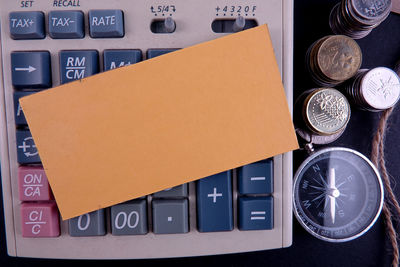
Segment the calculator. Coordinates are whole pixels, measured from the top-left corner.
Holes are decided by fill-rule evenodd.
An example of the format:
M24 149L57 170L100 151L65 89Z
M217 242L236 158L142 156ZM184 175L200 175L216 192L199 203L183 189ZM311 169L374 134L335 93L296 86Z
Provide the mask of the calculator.
M293 39L293 0L258 0L244 1L222 0L173 0L169 1L143 0L120 0L116 1L94 0L53 0L49 1L27 0L0 0L1 45L0 56L0 93L1 168L4 212L8 255L20 257L78 259L137 259L179 257L225 254L281 248L290 246L292 242L292 153L287 153L214 175L192 182L63 221L60 216L37 150L19 103L21 97L95 74L128 65L226 35L268 23L276 58L278 63L290 110L292 109Z

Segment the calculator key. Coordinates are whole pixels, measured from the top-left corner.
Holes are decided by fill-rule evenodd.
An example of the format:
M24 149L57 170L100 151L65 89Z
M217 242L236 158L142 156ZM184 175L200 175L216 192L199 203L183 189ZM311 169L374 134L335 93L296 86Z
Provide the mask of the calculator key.
M187 184L183 184L172 188L166 189L153 194L153 197L156 198L180 198L187 197L188 195L188 193Z
M243 166L238 169L238 186L240 194L269 194L273 193L273 161L269 159L262 161Z
M78 237L83 236L101 236L106 234L105 213L103 208L99 210L84 214L80 216L73 218L69 220L69 231L70 235Z
M49 28L49 34L51 38L56 39L67 39L84 38L84 16L83 12L79 11L50 11L49 14L48 24Z
M202 232L228 231L233 229L232 191L231 171L227 171L204 178L197 181L197 210L198 230Z
M50 53L46 51L39 51L35 52L12 52L11 55L12 79L12 83L14 87L18 89L27 88L48 88L52 86L51 77L51 72Z
M71 51L60 51L60 79L62 84L90 76L99 72L98 53L96 50L75 50Z
M17 158L19 163L22 164L35 163L39 163L41 162L38 151L35 144L30 132L31 131L25 130L18 130L16 131L17 151Z
M156 234L169 234L186 233L189 231L188 206L188 199L182 199L178 200L152 200L153 232Z
M43 167L33 166L19 166L18 169L19 191L19 199L22 201L44 201L52 199L52 194L50 188L45 171L44 171Z
M11 12L9 15L10 32L11 38L16 40L25 39L41 39L45 38L44 15L42 12L34 11L27 12Z
M147 51L147 59L153 58L159 56L178 50L179 49L150 49L148 50Z
M49 202L47 203L22 203L20 207L21 212L22 232L22 237L56 237L60 235L59 217L57 208L55 202Z
M142 60L142 54L141 50L105 50L104 53L104 70L108 70L115 69L115 68L129 65L139 62Z
M147 213L146 200L133 200L121 204L115 205L111 207L111 226L113 235L142 235L148 233L147 224Z
M120 10L90 10L89 13L89 20L90 36L93 38L116 38L124 36L124 23L123 12Z
M20 126L21 125L27 125L26 119L24 115L23 111L20 105L19 100L22 97L32 94L34 92L25 92L18 91L14 92L14 117L16 125Z
M273 197L269 196L267 197L240 197L239 200L238 210L239 218L239 224L238 226L240 230L268 230L273 228Z

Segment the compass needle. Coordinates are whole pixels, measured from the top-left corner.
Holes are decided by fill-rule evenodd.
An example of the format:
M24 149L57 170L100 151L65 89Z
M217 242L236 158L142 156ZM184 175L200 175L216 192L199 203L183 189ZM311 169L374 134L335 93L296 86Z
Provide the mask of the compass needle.
M313 202L325 196L327 194L323 193L321 194L312 200L311 201Z
M330 195L329 193L330 201L330 212L332 220L332 224L335 224L336 204L336 199L340 194L336 187L336 179L335 170L334 168L330 168L328 177L329 189Z
M311 185L309 186L315 189L324 191L327 189L325 188Z

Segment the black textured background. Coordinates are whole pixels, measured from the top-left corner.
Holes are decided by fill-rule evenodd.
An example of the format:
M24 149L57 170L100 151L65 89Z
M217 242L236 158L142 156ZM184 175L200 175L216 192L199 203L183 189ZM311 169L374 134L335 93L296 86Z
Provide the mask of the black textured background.
M334 244L321 241L313 237L303 230L294 217L293 230L293 244L290 248L258 252L227 255L185 258L150 260L93 261L26 259L8 257L6 253L3 214L1 209L0 226L0 266L93 266L102 265L127 266L272 266L390 266L391 260L390 248L385 232L382 216L368 233L355 240L345 243ZM315 87L304 67L304 54L311 43L320 38L331 33L328 23L329 12L338 0L295 0L294 37L294 84L295 96L304 90ZM363 52L363 61L362 68L372 68L378 66L393 67L396 61L400 59L400 15L393 14L369 35L358 42ZM370 155L372 137L376 129L380 113L374 113L362 111L352 108L352 115L349 125L343 136L331 145L349 147L357 150L368 156ZM397 106L389 122L389 128L386 141L386 150L387 166L394 182L399 183L395 188L396 195L400 199L400 166L399 162L400 140L400 108ZM305 156L302 152L294 152L295 160L294 164L296 168Z

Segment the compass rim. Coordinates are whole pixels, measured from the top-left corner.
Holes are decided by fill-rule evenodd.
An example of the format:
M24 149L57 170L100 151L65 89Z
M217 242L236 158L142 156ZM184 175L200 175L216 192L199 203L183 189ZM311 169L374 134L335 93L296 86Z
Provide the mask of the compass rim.
M356 150L344 147L331 147L327 148L324 148L317 151L308 156L300 165L297 170L294 176L293 183L293 192L292 196L293 208L294 213L297 220L302 226L305 230L315 237L321 240L336 243L347 242L358 238L365 234L375 223L379 217L381 213L383 207L384 199L384 193L385 195L382 179L378 170L374 164L364 155ZM296 202L296 185L298 182L300 174L309 163L315 158L326 153L333 152L335 151L348 152L355 155L359 157L367 163L371 168L375 174L379 186L380 196L379 204L375 215L369 224L357 234L344 238L332 238L321 235L315 232L308 226L306 224L300 216L298 209L304 210L300 207L297 207ZM306 222L308 218L303 211Z

